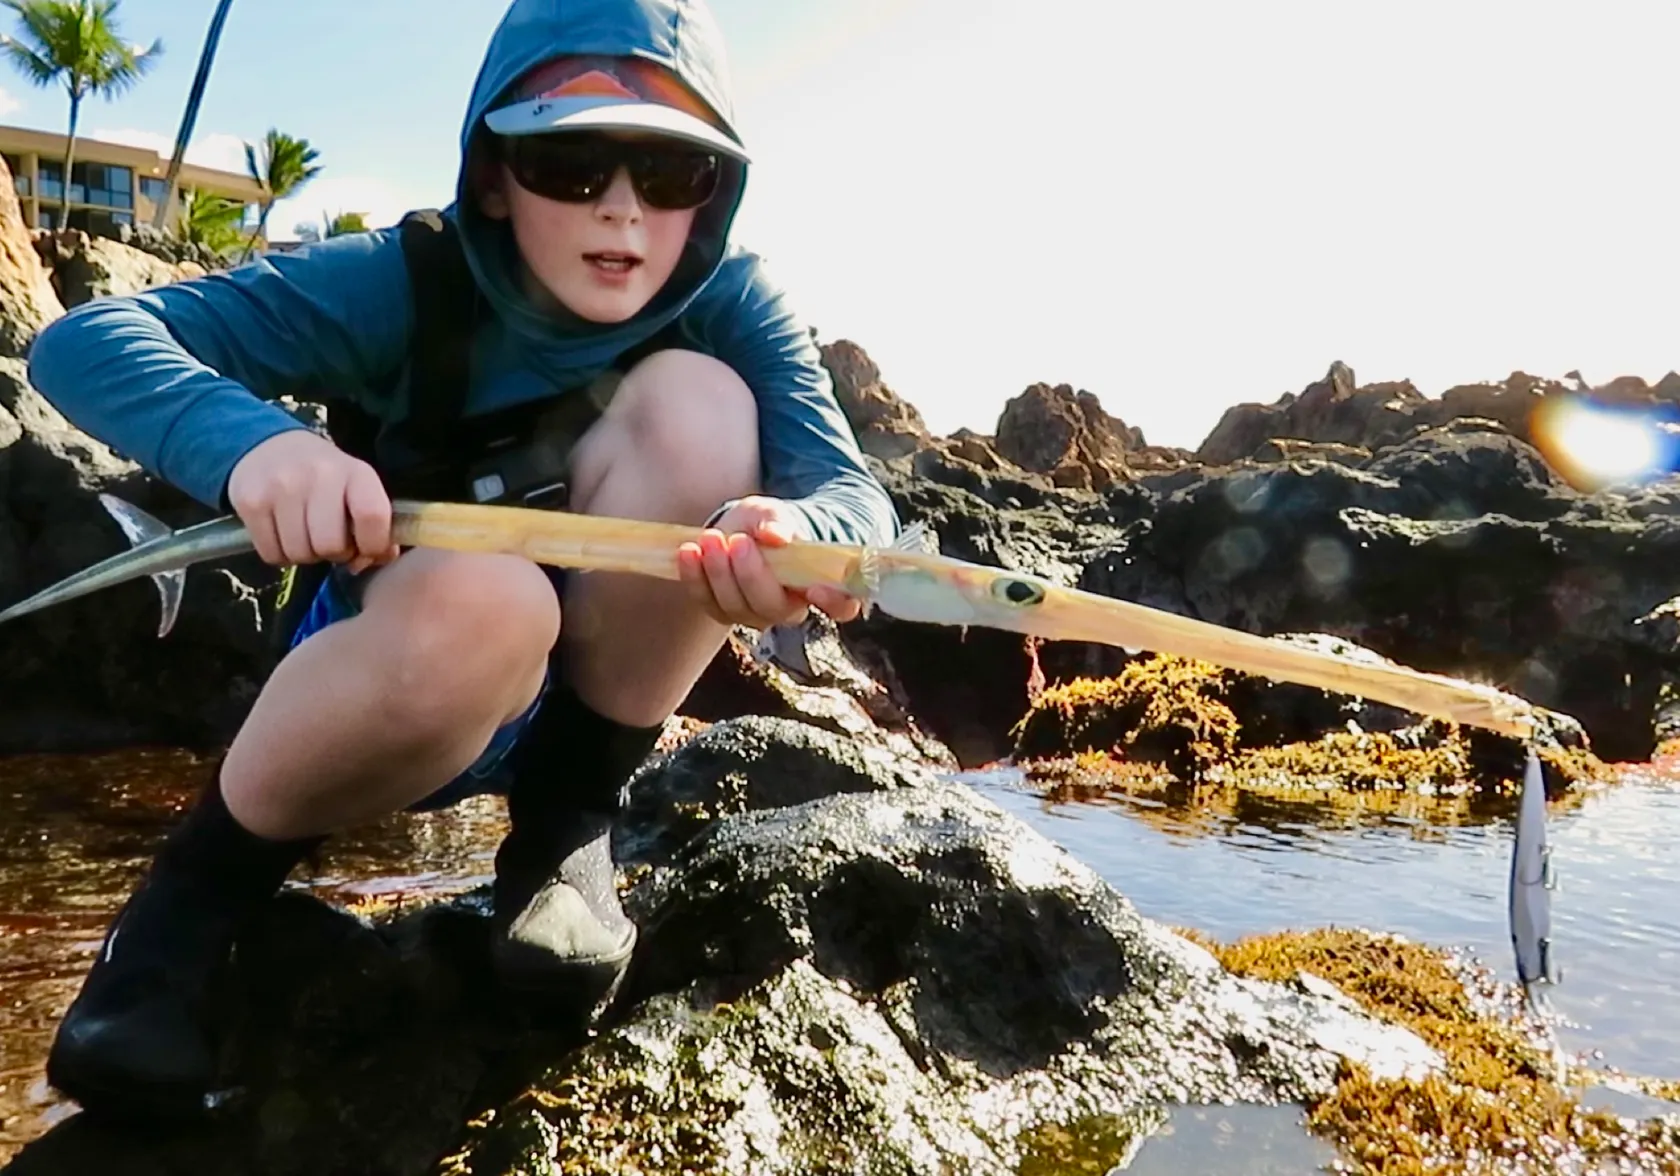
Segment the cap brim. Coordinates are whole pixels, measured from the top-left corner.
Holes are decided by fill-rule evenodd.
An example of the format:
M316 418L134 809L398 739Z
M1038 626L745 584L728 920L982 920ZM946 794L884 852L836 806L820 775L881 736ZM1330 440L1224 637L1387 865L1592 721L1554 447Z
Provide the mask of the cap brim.
M484 121L495 134L512 136L586 130L642 131L675 138L714 150L746 163L750 161L742 145L701 119L665 104L601 96L532 99L489 112Z

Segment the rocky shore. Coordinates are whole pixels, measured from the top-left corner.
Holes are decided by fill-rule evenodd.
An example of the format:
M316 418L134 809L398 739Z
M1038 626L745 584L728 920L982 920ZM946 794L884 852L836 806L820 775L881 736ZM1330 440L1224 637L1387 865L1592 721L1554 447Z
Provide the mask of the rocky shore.
M488 983L483 890L415 909L348 909L289 892L242 951L231 1003L253 1085L228 1123L180 1136L139 1138L72 1117L18 1152L5 1174L180 1171L432 1173L1103 1172L1125 1163L1178 1103L1296 1103L1359 1171L1424 1171L1430 1155L1636 1156L1633 1172L1680 1172L1680 1123L1582 1113L1509 1018L1471 1004L1473 981L1416 946L1367 937L1223 945L1150 921L1089 867L950 777L951 770L1013 758L1045 789L1267 795L1418 806L1425 818L1504 811L1522 762L1515 744L1346 698L1143 652L904 623L879 615L822 634L808 680L756 663L745 631L713 663L637 781L615 846L626 903L643 931L630 981L595 1032L553 1026L508 1006ZM1535 409L1576 389L1520 374L1426 398L1408 384L1359 385L1347 365L1275 403L1234 406L1195 452L1152 445L1084 390L1036 384L1007 403L993 432L935 436L854 342L822 345L844 409L904 519L929 524L943 552L1248 631L1355 648L1418 668L1501 685L1551 713L1543 745L1549 796L1565 801L1679 733L1680 481L1587 494L1562 479L1535 445ZM175 631L159 641L154 589L140 581L53 609L0 630L0 752L77 751L155 743L213 750L232 734L274 662L264 623L277 580L251 558L193 572ZM194 276L200 264L74 233L34 236L23 230L9 183L0 183L0 603L11 603L123 546L94 495L113 492L180 526L207 513L72 427L28 385L23 355L35 330L80 300ZM1680 401L1680 375L1650 385L1628 379L1594 393L1616 403ZM1505 1120L1487 1108L1513 1098L1530 1110Z

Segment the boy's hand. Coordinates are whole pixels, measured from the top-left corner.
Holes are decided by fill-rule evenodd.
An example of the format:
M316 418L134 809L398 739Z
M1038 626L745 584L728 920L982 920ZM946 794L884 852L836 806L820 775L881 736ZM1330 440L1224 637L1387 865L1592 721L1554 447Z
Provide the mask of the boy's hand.
M741 500L702 534L698 543L685 543L677 551L680 576L702 608L719 622L760 629L800 620L813 605L841 623L854 619L862 609L859 600L845 593L819 585L805 591L785 589L773 575L759 548L786 545L798 532L800 519L795 509L780 499L755 496Z
M229 503L250 532L259 556L270 565L303 564L321 561L348 562L353 573L394 560L399 551L391 541L391 502L373 467L343 452L331 442L309 431L293 430L272 437L250 450L233 468L227 487Z

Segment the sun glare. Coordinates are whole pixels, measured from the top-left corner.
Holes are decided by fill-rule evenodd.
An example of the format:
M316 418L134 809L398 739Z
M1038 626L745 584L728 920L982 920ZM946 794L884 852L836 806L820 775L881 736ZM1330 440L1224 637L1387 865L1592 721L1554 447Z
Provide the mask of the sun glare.
M1560 397L1537 410L1534 422L1535 441L1549 462L1570 482L1583 490L1647 481L1670 472L1676 439L1676 426L1656 419L1648 409L1598 405L1573 397Z

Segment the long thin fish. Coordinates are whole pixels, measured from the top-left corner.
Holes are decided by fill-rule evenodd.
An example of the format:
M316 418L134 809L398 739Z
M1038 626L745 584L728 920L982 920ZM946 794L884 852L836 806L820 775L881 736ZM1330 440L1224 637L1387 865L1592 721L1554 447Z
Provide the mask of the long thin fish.
M763 550L777 579L787 588L838 587L895 618L921 623L998 628L1053 640L1092 642L1186 656L1273 679L1369 698L1417 713L1531 740L1538 722L1528 703L1489 687L1425 673L1391 663L1354 660L1059 585L1029 574L989 568L933 553L926 533L914 526L890 549L805 541ZM392 537L400 546L517 554L543 564L679 580L677 550L699 534L693 527L513 507L394 501ZM163 595L159 636L167 635L177 617L186 567L254 549L242 522L230 516L174 532L130 504L105 494L100 497L135 546L0 612L0 623L142 576L151 576ZM1531 747L1512 862L1509 914L1519 976L1532 999L1537 984L1556 980L1550 941L1551 871L1545 837L1545 809L1539 767Z
M914 526L890 549L803 541L763 550L773 574L786 588L837 587L896 618L915 622L1003 629L1051 640L1092 642L1192 657L1256 675L1361 696L1418 713L1523 738L1533 735L1536 719L1529 703L1497 690L1384 662L1355 660L1060 585L1029 574L985 567L928 551L929 536ZM401 546L515 554L554 566L679 580L677 548L699 536L696 527L503 506L394 501L392 539ZM186 567L254 549L242 522L231 516L175 531L112 495L99 496L135 546L69 577L0 613L0 623L145 575L154 578L164 598L159 636L169 633L177 615Z

